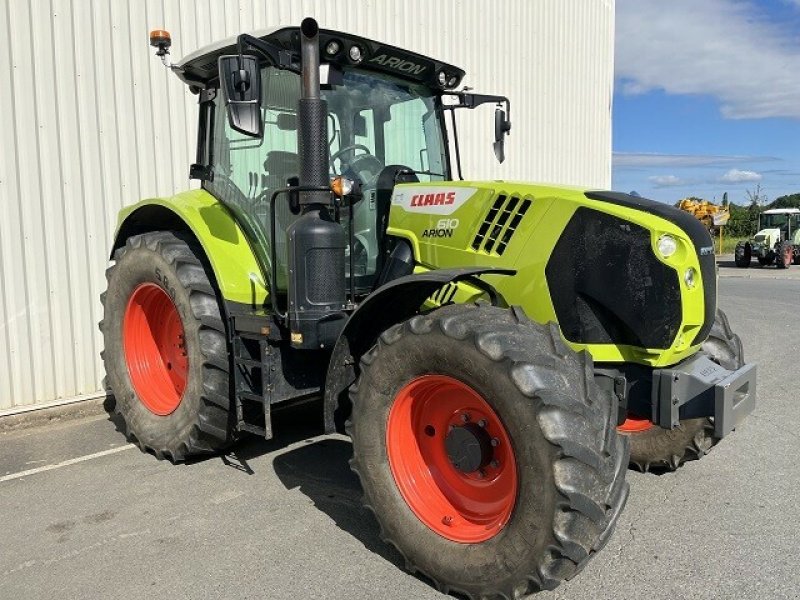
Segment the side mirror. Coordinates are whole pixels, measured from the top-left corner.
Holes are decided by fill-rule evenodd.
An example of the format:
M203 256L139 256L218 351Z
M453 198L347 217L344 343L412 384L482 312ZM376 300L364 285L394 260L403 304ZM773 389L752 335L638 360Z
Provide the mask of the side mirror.
M225 103L231 128L245 135L260 139L263 135L263 127L261 115L261 74L257 57L250 55L227 55L219 57L218 65L221 89Z
M495 155L499 163L503 163L505 158L504 149L504 143L505 137L509 132L511 128L511 123L507 118L506 111L498 105L495 110L494 133L495 141L493 145Z

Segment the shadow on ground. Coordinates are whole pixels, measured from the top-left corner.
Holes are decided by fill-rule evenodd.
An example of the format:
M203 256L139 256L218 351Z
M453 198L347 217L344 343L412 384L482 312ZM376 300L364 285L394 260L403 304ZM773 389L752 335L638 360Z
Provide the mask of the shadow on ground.
M403 566L403 560L399 553L380 539L379 527L372 513L362 506L362 491L359 480L348 465L352 454L351 442L341 439L313 440L276 456L273 461L274 470L286 489L298 489L313 501L316 508L329 516L339 528L358 539L367 549L399 567Z
M273 430L275 434L271 441L248 435L235 444L222 455L199 457L185 461L187 467L211 460L221 460L225 465L249 475L256 474L249 462L259 457L275 454L272 463L275 472L286 489L298 489L312 501L317 509L328 515L341 529L356 538L369 550L401 568L403 561L399 553L380 539L378 524L371 512L364 508L361 501L362 491L359 480L348 465L353 451L349 440L333 438L316 439L324 433L321 401L273 410ZM113 396L104 403L109 419L121 434L123 430L119 415L114 412ZM285 452L280 451L298 443L302 444Z

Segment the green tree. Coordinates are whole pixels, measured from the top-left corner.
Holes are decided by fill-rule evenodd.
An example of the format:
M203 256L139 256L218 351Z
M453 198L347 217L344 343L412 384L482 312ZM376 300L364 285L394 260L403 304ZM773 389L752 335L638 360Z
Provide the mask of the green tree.
M778 198L776 200L769 204L768 208L800 208L800 193L794 193L796 194L785 195Z

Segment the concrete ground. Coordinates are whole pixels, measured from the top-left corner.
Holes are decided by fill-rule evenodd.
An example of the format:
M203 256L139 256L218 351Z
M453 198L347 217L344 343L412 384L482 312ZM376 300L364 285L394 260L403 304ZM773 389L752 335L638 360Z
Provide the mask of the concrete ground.
M242 443L232 454L174 467L127 445L106 416L100 415L0 433L0 598L192 598L304 598L442 598L425 581L403 572L398 555L379 541L376 521L359 505L360 485L347 466L351 444L342 436L323 436L317 414L306 408L277 414L278 440ZM744 278L722 266L719 301L745 342L747 360L759 363L759 405L750 419L702 460L660 477L630 472L631 497L610 543L576 579L536 599L800 599L800 420L797 355L800 336L800 279Z

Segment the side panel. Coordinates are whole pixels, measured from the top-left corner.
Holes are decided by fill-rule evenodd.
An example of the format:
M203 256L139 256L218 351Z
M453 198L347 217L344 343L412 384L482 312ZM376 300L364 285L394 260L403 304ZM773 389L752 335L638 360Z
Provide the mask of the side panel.
M267 280L245 235L228 209L206 191L201 189L182 192L170 198L148 198L120 211L114 246L125 242L117 239L120 234L126 235L126 231L137 231L163 228L163 223L147 222L147 207L162 207L172 212L191 230L202 246L211 264L221 293L225 301L243 304L258 308L264 305L268 297Z
M530 317L539 322L558 321L545 271L562 234L579 208L591 209L637 225L649 232L649 242L654 258L676 273L680 290L680 326L668 347L650 348L619 344L583 344L565 340L576 350L587 349L598 362L633 362L653 366L664 366L676 363L694 353L700 345L693 342L705 321L704 286L717 286L713 275L704 280L694 246L685 231L674 223L646 211L585 197L585 190L499 181L495 182L448 182L433 184L402 184L397 186L393 197L388 233L409 240L419 263L426 269L479 266L513 268L519 273L514 277L505 278L488 275L485 279L500 292L509 304L521 306ZM680 241L678 252L668 259L662 259L656 250L657 239L668 233ZM627 259L614 267L627 271L629 277L642 277L633 261ZM697 273L695 286L690 288L685 284L683 275L690 266ZM452 209L443 214L440 202ZM436 187L445 195L437 199ZM457 192L450 203L449 191ZM461 199L461 192L469 192L466 199Z

